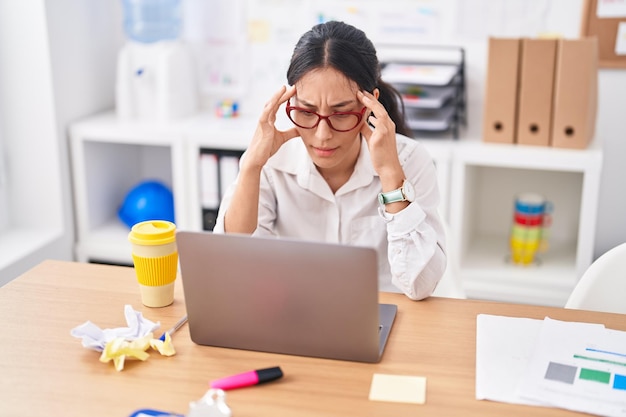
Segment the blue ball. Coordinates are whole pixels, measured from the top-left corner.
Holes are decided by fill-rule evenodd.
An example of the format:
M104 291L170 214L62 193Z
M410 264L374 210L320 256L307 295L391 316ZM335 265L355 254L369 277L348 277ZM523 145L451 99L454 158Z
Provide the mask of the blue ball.
M172 191L167 186L160 182L155 180L148 180L140 183L133 187L127 194L118 212L119 219L130 228L136 223L149 220L166 220L174 223L174 203Z

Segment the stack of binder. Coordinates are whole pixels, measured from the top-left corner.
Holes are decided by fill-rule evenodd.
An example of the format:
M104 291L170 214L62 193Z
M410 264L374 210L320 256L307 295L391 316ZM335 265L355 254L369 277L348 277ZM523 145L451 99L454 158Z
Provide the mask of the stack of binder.
M199 159L200 198L202 207L202 214L203 230L212 231L215 225L221 200L229 186L234 182L239 171L239 163L242 152L238 151L220 150L203 148L200 152Z
M578 149L586 148L594 137L597 102L597 83L598 53L597 38L567 39L490 38L483 124L483 138L484 142L505 143Z

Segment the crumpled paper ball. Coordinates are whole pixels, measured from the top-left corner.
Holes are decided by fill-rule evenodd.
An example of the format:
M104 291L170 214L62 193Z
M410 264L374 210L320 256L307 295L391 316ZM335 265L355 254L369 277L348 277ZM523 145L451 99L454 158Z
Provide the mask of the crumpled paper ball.
M125 316L128 326L118 328L102 330L96 325L88 321L72 329L70 333L73 337L81 338L83 347L101 352L100 361L106 363L113 360L116 370L121 371L124 367L124 363L127 358L145 361L150 356L147 350L151 347L162 355L167 356L172 356L176 353L169 333L165 333L165 340L155 339L152 332L160 327L160 323L155 323L144 318L141 312L133 310L130 305L125 305Z

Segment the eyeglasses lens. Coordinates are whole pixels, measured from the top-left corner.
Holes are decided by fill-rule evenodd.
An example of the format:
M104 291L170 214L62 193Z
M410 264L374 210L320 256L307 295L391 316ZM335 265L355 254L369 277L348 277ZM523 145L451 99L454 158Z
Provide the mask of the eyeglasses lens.
M359 116L356 114L332 114L326 118L332 129L339 131L347 131L351 130L357 126L360 120ZM321 117L315 113L299 109L291 109L288 114L290 119L298 126L304 128L314 128L318 123L318 121Z

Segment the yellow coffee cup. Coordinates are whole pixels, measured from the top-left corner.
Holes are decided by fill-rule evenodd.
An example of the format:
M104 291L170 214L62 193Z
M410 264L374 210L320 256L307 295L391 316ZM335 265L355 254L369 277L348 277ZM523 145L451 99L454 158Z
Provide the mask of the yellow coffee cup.
M174 223L163 220L148 220L133 225L129 234L128 238L132 246L132 256L137 279L140 285L142 302L147 307L162 307L172 304L174 297L174 286L177 275L178 265L178 254L175 236L176 228Z

